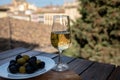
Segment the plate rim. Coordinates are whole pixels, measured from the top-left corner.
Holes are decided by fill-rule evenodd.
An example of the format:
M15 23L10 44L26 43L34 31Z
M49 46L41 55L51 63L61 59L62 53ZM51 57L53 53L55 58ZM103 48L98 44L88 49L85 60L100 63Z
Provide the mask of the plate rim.
M42 58L46 58L52 61L53 64L52 67L49 70L44 71L43 73L40 74L40 73L39 74L37 73L38 71L35 72L35 73L32 73L32 74L28 74L28 75L33 75L33 76L25 76L23 77L21 75L20 76L18 75L15 77L15 75L11 73L8 72L8 70L7 71L8 73L7 73L7 75L13 75L14 76L14 78L8 76L4 76L3 75L1 76L1 74L0 74L0 77L2 77L2 78L6 78L6 79L28 79L29 78L35 77L41 75L51 70L53 67L55 67L55 61L53 59L49 57L46 57L46 56L36 56L38 59L40 59L40 57L42 57ZM1 65L0 68L5 65L7 65L6 68L7 69L9 62L7 62ZM46 67L44 68L39 71L43 70L43 69L45 69ZM43 60L44 61L44 60ZM46 63L45 63L46 64ZM5 69L5 68L4 68ZM35 73L36 73L36 74ZM34 74L34 75L33 74ZM19 77L18 77L19 76Z

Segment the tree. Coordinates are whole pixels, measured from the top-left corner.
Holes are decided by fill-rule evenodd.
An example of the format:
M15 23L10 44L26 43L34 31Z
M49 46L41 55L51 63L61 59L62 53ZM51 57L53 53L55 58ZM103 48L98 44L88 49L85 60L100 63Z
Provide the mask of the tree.
M73 45L71 49L67 51L65 51L65 54L69 54L71 52L76 50L77 54L77 56L92 60L103 62L116 64L120 65L120 53L119 55L120 49L120 0L79 0L80 4L79 5L79 11L82 16L81 18L78 18L72 27L72 31ZM79 48L78 50L78 46L79 44ZM74 55L73 53L72 56ZM74 44L75 42L75 46ZM77 47L77 51L76 49Z

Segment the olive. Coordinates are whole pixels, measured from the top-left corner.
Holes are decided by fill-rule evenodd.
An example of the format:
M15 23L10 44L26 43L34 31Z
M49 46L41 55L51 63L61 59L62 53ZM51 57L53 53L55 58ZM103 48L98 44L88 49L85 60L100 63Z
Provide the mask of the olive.
M24 58L23 58L19 58L18 60L17 58L17 63L22 65L27 62L26 61Z
M13 65L9 67L9 71L12 73L17 73L18 71L15 65Z
M10 66L15 66L15 64L9 64L8 68L12 67Z
M37 59L36 64L38 64L42 61L40 60L38 60Z
M23 58L27 61L28 61L30 57L27 55L23 55L22 58Z
M26 73L26 69L25 66L20 66L19 71L19 73Z
M11 60L8 67L9 67L16 64L16 61L15 60Z
M29 62L30 65L36 65L36 60L30 58L28 62Z
M35 56L31 56L33 57L29 58L35 61L37 61L37 57Z
M15 60L11 60L10 63L11 64L16 64L16 61Z
M26 67L26 66L30 64L27 62L24 64L22 65Z
M18 70L19 70L19 68L21 65L17 63L15 65Z
M17 60L18 59L23 57L21 55L17 55L16 58L16 62Z
M39 66L37 67L41 69L45 67L45 62L41 61L37 66Z
M35 65L31 65L31 66L34 70L35 71L39 69L36 63Z
M28 73L29 74L34 72L34 68L29 65L27 66L26 67L26 73Z

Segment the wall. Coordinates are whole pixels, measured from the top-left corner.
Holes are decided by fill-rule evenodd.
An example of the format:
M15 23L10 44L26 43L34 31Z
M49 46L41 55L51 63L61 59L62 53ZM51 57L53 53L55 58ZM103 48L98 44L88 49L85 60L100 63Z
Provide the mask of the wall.
M70 16L70 19L74 21L78 18L82 16L80 15L78 10L79 4L80 4L78 0L74 0L68 1L70 0L65 0L65 2L63 6L65 10L65 14Z
M9 25L8 18L0 18L0 51L9 49L10 45L9 47L10 42L10 38L9 40L10 37L9 30Z
M12 34L11 38L12 36L12 45L13 49L15 47L22 47L20 46L25 47L29 47L40 48L48 46L52 43L50 43L50 38L51 26L49 26L44 24L38 23L27 21L14 19L10 18L10 25L12 33L11 36ZM9 30L9 24L7 24L9 19L8 18L4 20L6 21L1 21L5 19L1 19L0 24L1 22L0 27L0 34L1 38L7 38L9 41L9 34L7 33ZM6 48L8 46L7 44ZM8 31L5 31L6 30ZM4 46L4 43L3 44Z
M80 15L77 9L78 8L66 8L65 10L65 14L70 16L70 19L74 21L78 18L80 17Z
M1 12L0 10L0 18L3 18L8 16L6 12Z

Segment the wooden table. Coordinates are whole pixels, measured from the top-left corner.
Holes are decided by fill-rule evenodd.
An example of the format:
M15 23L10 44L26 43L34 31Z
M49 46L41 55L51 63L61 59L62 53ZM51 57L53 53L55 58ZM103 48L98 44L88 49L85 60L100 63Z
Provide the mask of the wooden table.
M74 58L63 56L62 58L63 62L68 64L70 68L70 70L68 71L62 72L58 72L50 71L44 74L37 77L35 77L28 80L120 80L120 66L118 66L116 67L115 65L100 63L87 60L82 59ZM18 54L26 54L32 56L37 56L39 55L48 57L52 58L56 63L58 59L58 55L57 54L53 54L37 51L32 50L20 47L21 48L17 48L3 52L0 53L0 65L1 65L9 61L14 58ZM7 79L0 78L0 80L5 80ZM64 78L65 77L67 78Z

